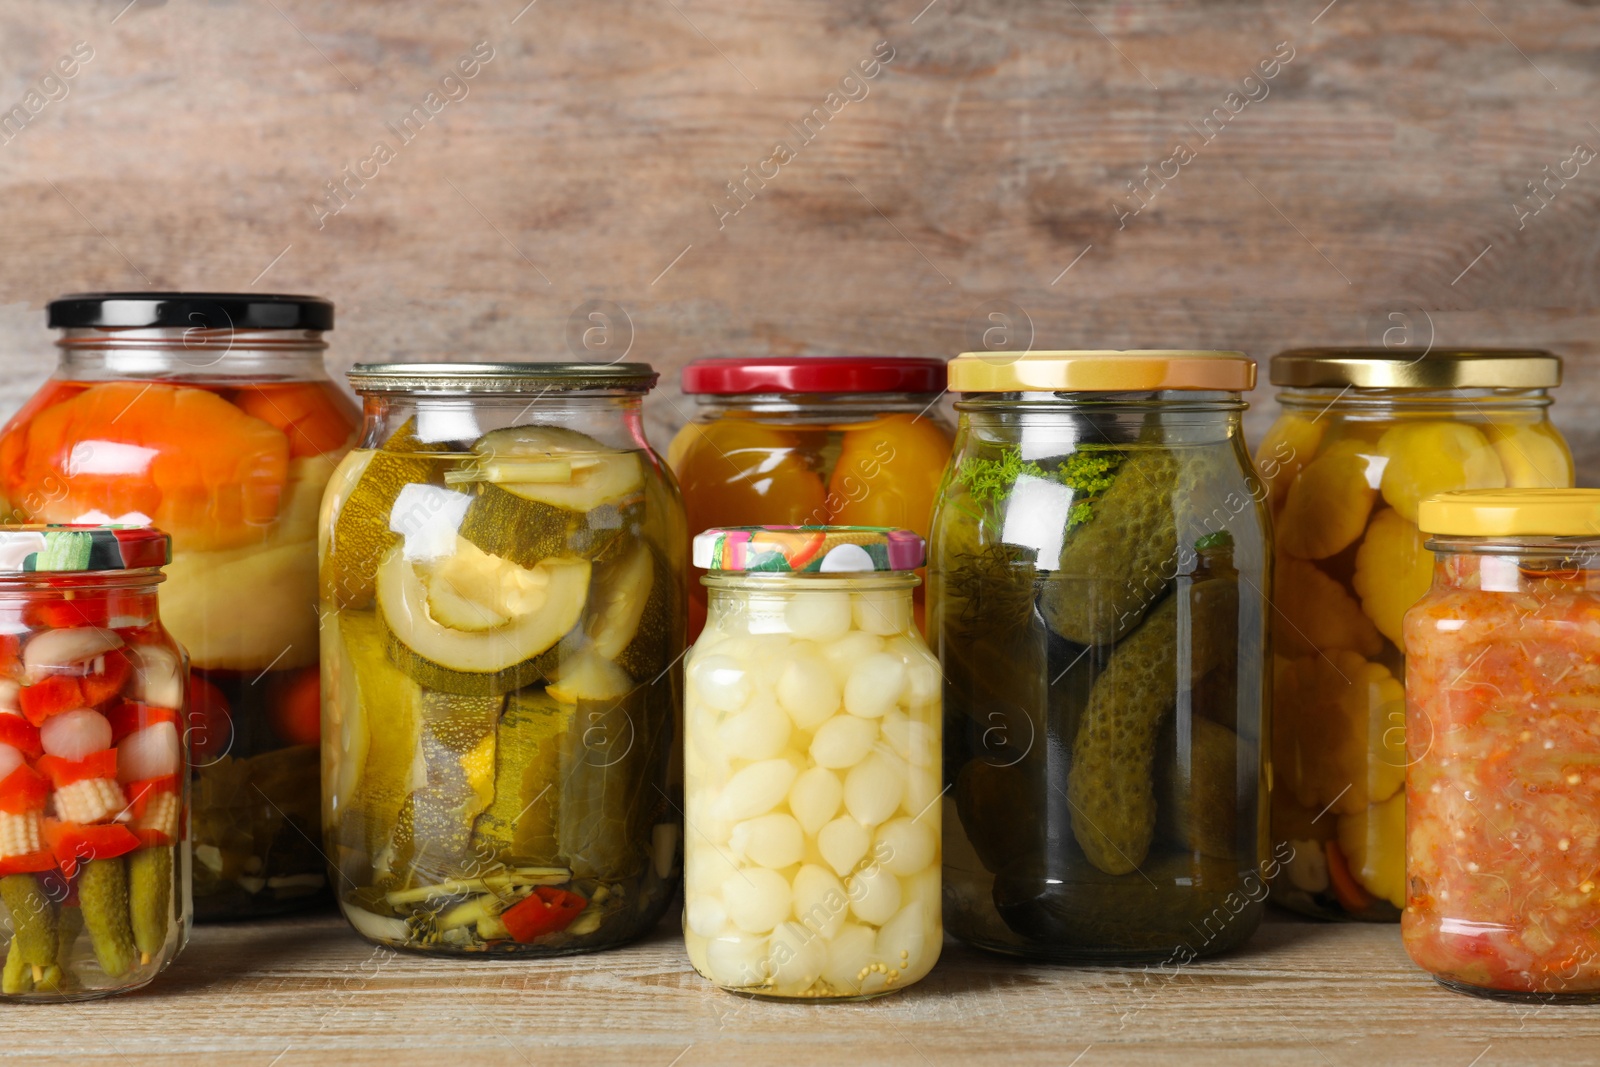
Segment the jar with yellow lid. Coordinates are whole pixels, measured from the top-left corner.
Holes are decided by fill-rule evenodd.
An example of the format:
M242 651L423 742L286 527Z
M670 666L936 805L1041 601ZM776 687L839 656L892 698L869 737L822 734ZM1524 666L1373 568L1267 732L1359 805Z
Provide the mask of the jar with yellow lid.
M1600 490L1509 489L1444 493L1422 502L1418 519L1435 559L1431 590L1404 617L1407 658L1406 889L1402 937L1412 959L1448 988L1482 995L1543 1001L1600 1000L1600 740L1594 701L1600 675Z
M1405 652L1402 624L1405 611L1428 591L1435 564L1417 524L1419 503L1429 495L1452 490L1571 486L1574 468L1566 445L1548 420L1549 390L1560 382L1561 360L1549 352L1487 349L1433 350L1420 357L1406 350L1329 348L1286 351L1272 359L1271 374L1283 412L1257 448L1256 459L1275 519L1274 696L1272 839L1295 853L1274 888L1274 899L1306 915L1393 922L1404 904Z
M1086 352L961 355L949 367L961 422L936 513L930 558L929 632L945 674L945 873L946 925L960 939L991 950L1050 960L1186 961L1242 944L1259 924L1275 861L1266 854L1266 798L1262 754L1266 709L1265 621L1270 553L1266 513L1241 435L1242 394L1255 384L1255 363L1237 352Z

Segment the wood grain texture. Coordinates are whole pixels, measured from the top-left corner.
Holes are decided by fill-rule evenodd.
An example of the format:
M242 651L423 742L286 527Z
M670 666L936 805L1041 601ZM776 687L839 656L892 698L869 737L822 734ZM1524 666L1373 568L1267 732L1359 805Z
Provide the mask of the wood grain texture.
M1243 951L1166 974L1134 968L1040 966L988 955L947 942L941 962L926 980L902 993L865 1004L793 1005L761 1002L717 992L694 972L670 923L643 944L608 953L553 961L493 961L401 955L367 945L333 918L201 927L168 972L143 992L84 1005L15 1007L2 1025L7 1055L39 1063L113 1059L120 1062L383 1065L586 1065L813 1064L868 1063L1105 1067L1118 1064L1366 1066L1381 1063L1457 1067L1515 1064L1593 1064L1600 1017L1594 1008L1505 1004L1446 992L1409 964L1394 926L1316 924L1284 919L1271 920Z
M1528 183L1557 171L1578 142L1600 147L1600 20L1583 0L1417 0L1400 5L1351 0L1048 3L1043 0L598 0L481 0L462 4L288 0L207 3L14 0L0 9L0 109L22 101L77 40L95 51L68 88L0 147L0 345L3 407L13 409L47 372L51 355L39 308L59 292L99 288L255 288L323 293L339 304L333 360L566 357L569 317L587 300L612 300L633 322L631 356L655 362L667 383L648 407L658 448L686 414L675 371L696 355L861 351L951 354L969 346L988 301L1006 300L1027 311L1038 347L1234 346L1262 358L1287 345L1373 341L1405 310L1436 343L1549 345L1573 361L1556 412L1593 483L1600 483L1600 425L1581 415L1599 399L1600 162L1550 190L1550 205L1518 226ZM476 42L490 41L495 57L406 145L390 132ZM883 40L894 60L805 145L791 131ZM1196 155L1123 226L1129 186L1182 142ZM315 205L383 140L396 154L319 226ZM781 139L795 155L730 218L727 185L768 159ZM1295 53L1260 97L1229 116L1227 98L1284 41ZM1195 130L1220 107L1229 121L1206 142ZM1258 436L1273 407L1263 388L1249 426Z

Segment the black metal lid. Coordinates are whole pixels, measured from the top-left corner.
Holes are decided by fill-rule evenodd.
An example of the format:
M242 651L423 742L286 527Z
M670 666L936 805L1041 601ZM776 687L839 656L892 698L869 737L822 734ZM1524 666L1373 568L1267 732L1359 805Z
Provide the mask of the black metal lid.
M48 304L48 325L52 328L115 328L170 327L211 329L294 330L332 330L335 311L331 302L323 298L303 295L187 292L104 292L69 294Z

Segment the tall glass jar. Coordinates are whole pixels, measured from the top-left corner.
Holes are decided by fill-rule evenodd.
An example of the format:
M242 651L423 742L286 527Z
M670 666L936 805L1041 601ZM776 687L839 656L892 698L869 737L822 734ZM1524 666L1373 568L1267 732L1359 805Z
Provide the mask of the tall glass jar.
M1408 954L1443 985L1467 993L1543 1001L1600 1000L1600 711L1600 490L1511 490L1444 493L1422 502L1419 521L1435 559L1431 589L1404 617L1407 658L1406 899L1401 929Z
M683 511L675 483L644 437L640 404L657 377L646 364L357 364L349 378L365 401L364 436L331 481L321 516L324 825L343 912L361 935L388 946L441 952L555 955L601 949L631 940L656 925L676 887L680 833L679 786L674 774L683 638Z
M1268 879L1282 858L1265 854L1266 792L1261 748L1266 724L1265 620L1270 552L1267 517L1241 436L1242 392L1253 387L1255 364L1237 352L1088 352L961 355L949 367L961 422L935 519L930 561L929 634L945 674L945 920L954 935L981 948L1049 960L1168 960L1180 963L1242 944L1260 922Z
M1274 512L1277 549L1273 622L1275 716L1272 746L1272 841L1292 847L1296 858L1273 887L1274 899L1302 913L1329 918L1396 922L1404 904L1405 652L1402 628L1403 613L1428 590L1434 564L1417 524L1419 501L1434 493L1460 489L1572 485L1574 468L1566 444L1548 421L1549 389L1560 382L1561 361L1547 352L1502 350L1434 350L1425 354L1383 349L1305 349L1275 356L1270 370L1283 412L1257 449L1256 461Z
M923 978L939 955L942 940L940 854L940 686L938 666L914 624L911 595L924 554L923 540L911 531L861 527L745 527L704 532L695 540L695 563L707 572L710 615L687 663L685 941L698 973L727 990L779 999L846 1000L880 996Z
M873 356L702 358L683 369L683 392L695 398L696 409L670 445L668 459L682 484L690 531L768 523L811 525L839 524L907 528L926 539L939 480L949 454L951 430L937 403L945 391L945 362L941 359ZM698 635L706 614L705 592L698 569L690 577L690 640ZM920 627L923 609L921 585L913 593Z
M170 553L167 535L146 527L0 525L0 898L7 914L0 999L42 1002L91 999L144 986L165 968L186 942L190 913L185 726L185 656L159 621L157 588Z
M357 409L325 373L323 333L333 325L333 305L315 297L246 294L141 292L68 295L49 304L49 325L60 330L57 372L0 432L0 485L15 521L151 523L172 535L172 558L160 596L163 621L190 655L193 726L195 909L200 920L239 918L300 909L326 900L326 867L317 849L318 641L316 609L316 516L323 488L354 439Z

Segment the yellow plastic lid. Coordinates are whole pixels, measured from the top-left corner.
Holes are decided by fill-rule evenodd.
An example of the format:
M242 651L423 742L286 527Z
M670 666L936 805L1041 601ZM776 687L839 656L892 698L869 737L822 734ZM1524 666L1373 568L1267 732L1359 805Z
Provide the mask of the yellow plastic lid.
M1600 538L1600 489L1548 489L1529 488L1463 490L1437 494L1424 500L1419 507L1419 528L1426 533L1447 536L1486 537L1527 536Z
M1255 387L1256 363L1241 352L1198 350L1082 350L1076 351L964 352L949 363L949 390L967 393L1043 391L1058 392L1108 392L1168 390L1249 391Z

